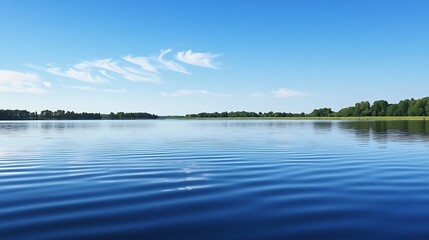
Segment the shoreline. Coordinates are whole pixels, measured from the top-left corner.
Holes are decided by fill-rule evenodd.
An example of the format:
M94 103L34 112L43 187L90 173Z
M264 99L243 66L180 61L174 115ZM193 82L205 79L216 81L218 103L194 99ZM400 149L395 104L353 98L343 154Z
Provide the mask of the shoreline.
M374 117L369 117L252 117L232 117L220 118L222 117L216 118L182 118L156 119L159 120L333 120L366 121L376 121L380 120L385 121L412 120L420 120L429 121L429 116L397 116L393 117L389 116L382 117L378 116Z
M380 116L358 117L238 117L200 118L188 118L184 117L172 118L165 118L161 117L157 119L28 119L24 120L14 119L8 119L0 120L0 122L21 121L121 121L150 120L255 120L253 121L262 120L283 120L281 121L290 120L298 120L309 121L313 120L328 121L338 120L347 121L429 121L429 116Z

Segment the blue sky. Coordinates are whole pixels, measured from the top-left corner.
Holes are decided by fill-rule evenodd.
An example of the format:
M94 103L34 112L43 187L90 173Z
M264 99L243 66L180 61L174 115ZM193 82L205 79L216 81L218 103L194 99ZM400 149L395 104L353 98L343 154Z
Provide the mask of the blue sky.
M361 0L289 0L244 1L234 0L178 1L154 0L148 1L102 0L39 0L0 0L0 108L24 109L35 111L59 109L107 113L111 111L145 111L163 115L236 110L261 111L311 112L314 108L329 107L338 110L359 101L385 99L392 103L405 98L429 96L429 1Z

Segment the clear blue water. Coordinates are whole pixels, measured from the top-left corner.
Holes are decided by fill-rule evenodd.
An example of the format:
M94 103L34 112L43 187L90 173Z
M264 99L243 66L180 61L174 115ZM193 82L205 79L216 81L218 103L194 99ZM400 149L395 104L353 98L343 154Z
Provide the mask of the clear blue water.
M318 121L196 121L155 120L151 121L52 121L0 122L0 239L262 239L429 239L429 122L419 121L366 122Z

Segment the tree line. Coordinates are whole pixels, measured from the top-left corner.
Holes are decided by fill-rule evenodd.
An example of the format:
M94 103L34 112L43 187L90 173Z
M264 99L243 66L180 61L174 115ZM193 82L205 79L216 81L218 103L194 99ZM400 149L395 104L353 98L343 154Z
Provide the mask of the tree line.
M429 116L429 97L424 97L426 98L416 99L412 98L399 101L399 103L395 103L391 104L384 100L378 100L373 102L372 105L368 101L364 101L357 103L353 106L347 107L335 112L328 108L316 109L309 115L315 117L351 117L374 116Z
M26 110L4 110L0 109L0 120L80 120L103 119L150 119L189 118L234 118L283 117L356 117L379 116L429 116L429 97L418 99L413 98L402 100L397 103L389 103L384 100L374 101L371 105L369 101L358 102L353 106L343 108L337 112L334 111L330 108L323 108L315 109L310 113L305 113L275 112L271 111L267 113L242 111L220 112L209 113L205 112L194 114L188 114L184 116L168 116L160 117L154 114L143 112L139 112L129 113L121 112L106 114L81 112L83 113L77 113L70 111L59 110L55 111L46 110L39 112L30 112Z
M257 112L238 111L234 111L230 112L224 111L226 112L218 112L210 113L204 112L196 114L189 114L185 115L185 118L233 118L242 117L246 118L261 117L304 117L307 115L304 113L294 113L278 112L274 112L272 111L264 113L260 112L256 113Z
M408 99L402 100L398 103L391 104L384 100L378 100L373 102L371 105L369 101L364 101L357 103L353 106L347 107L342 109L337 112L334 111L330 108L323 108L315 109L310 113L297 113L275 112L270 111L265 113L259 112L236 111L234 112L218 112L210 113L204 112L196 114L189 114L185 115L185 118L231 118L242 117L246 118L269 117L352 117L375 116L429 116L429 96L421 99Z
M112 112L108 115L104 117L107 119L157 119L158 117L157 115L144 112L129 113L119 112L115 114L115 113Z
M144 112L140 113L126 113L122 112L106 114L94 113L86 113L88 112L77 113L73 111L68 111L60 110L54 111L48 110L44 110L39 113L37 112L30 112L26 110L15 110L5 109L7 110L0 109L0 120L89 120L112 119L156 119L159 117L157 115Z

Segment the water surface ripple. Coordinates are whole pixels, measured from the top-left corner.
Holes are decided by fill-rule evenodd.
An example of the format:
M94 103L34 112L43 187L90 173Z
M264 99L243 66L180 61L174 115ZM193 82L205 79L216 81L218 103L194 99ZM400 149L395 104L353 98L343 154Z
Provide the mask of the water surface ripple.
M202 121L150 120L146 121L50 121L0 122L0 239L279 239L429 239L429 121L370 121L362 122L340 121Z

